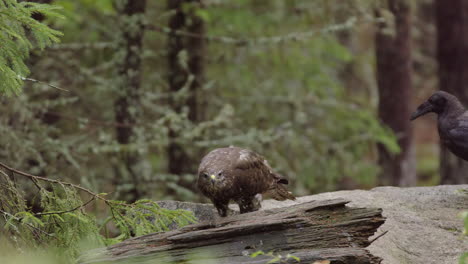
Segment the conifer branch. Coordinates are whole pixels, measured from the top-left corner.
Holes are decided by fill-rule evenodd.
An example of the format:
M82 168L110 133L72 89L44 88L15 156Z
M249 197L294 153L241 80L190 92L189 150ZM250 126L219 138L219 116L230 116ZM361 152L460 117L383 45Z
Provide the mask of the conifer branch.
M3 34L0 34L0 41L1 45L0 58L0 92L9 95L16 94L20 91L23 84L23 78L18 76L24 76L28 74L29 70L25 62L31 50L36 47L42 50L47 46L59 42L59 38L64 34L51 28L32 17L33 14L41 14L47 17L62 17L57 11L60 7L51 5L28 2L19 2L16 0L0 0L0 30ZM50 85L50 87L58 88Z
M87 193L95 198L107 202L105 203L109 202L109 200L96 193L95 193L90 190L78 185L58 180L51 179L34 175L15 169L4 164L0 162L0 167L1 167L9 171L25 177L30 178L35 180L44 181L52 183L59 184L67 186L69 186Z
M97 126L112 127L125 127L144 126L149 126L149 124L145 124L127 123L123 123L107 121L98 120L94 119L90 119L87 117L83 117L67 115L51 111L47 111L46 115L51 115L55 116L69 120L79 122L85 120L86 120L87 123L92 124Z
M146 25L146 29L171 35L186 37L203 39L207 41L211 41L242 46L248 45L277 44L289 41L304 41L313 37L319 34L348 30L357 24L358 19L356 17L352 17L343 23L331 25L320 29L302 32L296 32L284 35L268 37L247 38L237 38L225 36L214 36L202 35L190 32L179 30L175 31L167 27L159 25ZM379 22L379 20L373 19L369 22Z
M59 87L55 85L34 79L30 78L26 78L26 77L19 76L20 79L24 81L27 81L36 83L43 84L48 86L62 91L69 92L69 90L62 88Z
M69 50L74 51L78 50L95 49L99 49L114 48L113 42L89 42L87 43L64 43L51 45L51 46L46 49L49 50Z
M48 236L53 237L53 235L48 233L41 229L34 226L34 225L27 223L22 222L22 218L17 217L12 214L7 212L0 209L0 214L1 212L4 216L9 217L13 219L19 223L25 224L27 226Z
M84 207L96 199L94 196L91 199L84 203L76 207L69 210L60 211L52 212L39 213L35 213L34 216L40 216L56 214L62 214L72 212L80 209Z

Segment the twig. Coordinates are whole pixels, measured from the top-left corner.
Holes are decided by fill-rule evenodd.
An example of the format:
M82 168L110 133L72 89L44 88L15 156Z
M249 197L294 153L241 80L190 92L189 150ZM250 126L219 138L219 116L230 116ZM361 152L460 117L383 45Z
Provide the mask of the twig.
M357 21L357 17L350 17L346 22L339 24L331 25L327 27L321 29L308 31L304 32L296 32L284 35L278 36L269 37L249 38L236 38L224 36L208 36L180 30L173 30L167 27L159 25L146 25L146 29L171 35L202 39L208 41L212 41L221 42L227 44L241 45L268 44L274 44L281 43L287 41L303 41L308 39L320 33L326 33L339 31L346 30L354 26Z
M220 0L201 0L197 3L202 7L207 7L218 6L222 6L227 4L226 1Z
M35 226L28 223L26 223L22 222L22 218L17 217L13 215L12 214L7 212L0 209L0 213L4 214L4 215L12 218L17 221L17 222L22 223L33 229L41 232L49 236L54 237L54 236L50 234L39 228L35 227Z
M102 49L114 47L112 42L92 42L90 43L68 43L56 44L48 47L47 50L76 50L95 49Z
M387 232L388 234L388 230L386 231L374 238L368 243L371 244L381 237L385 235Z
M20 79L24 81L28 81L36 83L43 84L48 86L62 91L69 92L69 90L62 88L59 87L51 84L49 83L43 82L35 79L23 77L21 76L19 76Z
M67 115L51 111L47 111L44 115L51 115L55 116L69 120L80 122L85 122L96 125L100 126L119 127L127 127L142 126L146 126L145 124L127 123L112 122L96 120L83 117L79 117Z
M95 199L94 195L90 200L74 208L69 210L53 212L37 213L33 214L36 216L50 215L55 214L62 214L75 211L84 207L90 203L91 202L95 200Z
M39 184L36 179L30 178L29 178L38 189L41 190L43 189Z
M110 201L103 197L98 194L91 191L81 186L74 184L57 180L42 177L33 175L10 167L0 162L0 167L2 167L7 170L15 173L22 176L37 180L44 181L52 183L64 185L73 187L74 188L82 191L94 197L103 201L107 202Z
M51 179L39 176L34 175L15 169L4 164L0 162L0 167L17 174L31 179L49 182L52 183L64 185L69 186L82 191L92 196L97 199L104 201L111 209L113 208L113 204L116 204L128 207L133 207L133 204L128 204L124 202L109 200L94 192L81 186L74 184L58 180ZM95 199L92 199L90 202ZM87 203L83 205L83 206L87 204ZM2 172L1 169L0 172Z
M48 215L55 214L62 214L72 212L84 207L97 198L94 195L90 200L72 209L64 211L50 212L43 213L39 213L33 214L36 216ZM32 178L28 178L38 187L36 188L42 189L42 187L37 183L37 179ZM1 173L6 176L8 176L4 171L0 170L0 174ZM13 173L15 172L11 171L9 172ZM21 220L20 218L17 219Z

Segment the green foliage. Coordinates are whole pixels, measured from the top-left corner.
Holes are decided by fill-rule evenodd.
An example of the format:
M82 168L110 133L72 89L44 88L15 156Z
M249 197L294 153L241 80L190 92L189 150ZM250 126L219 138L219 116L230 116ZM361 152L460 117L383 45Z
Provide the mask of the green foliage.
M0 226L0 233L5 234L10 240L0 242L11 244L20 251L39 249L46 247L54 250L57 258L64 259L70 262L84 250L120 242L130 237L139 236L155 232L167 231L170 227L183 226L197 221L190 212L182 210L169 210L159 207L157 203L147 200L141 200L131 204L119 201L107 200L96 194L88 203L83 203L77 193L77 189L61 183L45 184L33 179L38 190L37 197L40 201L41 213L36 213L26 206L24 192L17 188L17 181L12 179L4 172L0 170L0 187L6 191L0 194ZM105 203L109 209L110 215L103 224L99 225L95 217L85 211L83 207L96 199L104 199ZM117 227L119 231L117 235L111 236L108 231L108 227L112 225Z
M181 101L191 95L187 85L195 79L190 75L185 88L175 94L168 91L167 61L168 19L174 11L165 9L166 1L147 1L146 23L165 28L162 32L145 31L141 85L137 95L142 98L138 108L129 111L142 113L132 125L115 123L115 99L122 91L123 80L133 72L116 72L116 65L125 59L126 51L121 49L123 20L114 9L113 0L55 0L53 6L7 0L0 0L0 79L0 92L16 94L23 83L19 77L29 74L24 61L35 46L41 49L57 41L61 34L32 19L31 13L42 12L48 16L47 23L66 33L61 39L63 43L46 50L28 62L36 79L51 80L65 84L70 93L56 93L36 84L26 83L27 93L21 93L13 100L0 97L0 160L38 175L60 175L63 179L94 190L102 190L113 195L136 186L151 199L168 199L199 200L201 196L191 190L197 174L171 175L167 173L167 151L169 144L169 131L175 131L179 136L175 140L189 154L195 167L201 154L212 148L231 145L247 147L264 154L273 166L291 179L293 192L298 195L340 189L342 182L350 180L361 188L373 188L379 168L376 164L375 143L382 143L393 153L399 151L395 136L377 120L375 112L375 84L364 81L351 87L346 80L350 64L359 63L356 79L373 79L372 65L373 59L372 48L358 55L353 40L367 41L357 31L374 23L369 18L380 1L240 0L212 1L217 3L202 8L197 3L184 5L183 10L200 18L205 22L206 46L202 52L204 73L202 86L197 93L197 105L202 121L191 122L186 106L180 111L170 108L168 100ZM110 245L133 236L166 230L170 227L184 225L195 220L188 212L164 210L149 200L141 200L131 204L110 199L83 208L83 198L68 186L44 184L38 192L35 182L4 180L0 182L1 222L13 247L23 249L44 246L57 247L68 256L74 256L86 246ZM132 183L120 156L132 152L143 156L141 182ZM118 144L115 138L115 129L131 125L136 133L129 144ZM184 70L189 71L189 52L183 49L176 58ZM294 257L261 252L276 261L299 260ZM35 214L30 207L38 205L45 214ZM56 19L58 6L66 19ZM122 178L128 179L130 183L114 186Z
M56 11L59 7L48 5L29 2L21 2L19 3L15 0L0 0L0 42L2 46L0 50L0 86L0 92L9 95L18 93L22 86L22 79L30 73L24 62L29 55L30 50L36 47L42 49L51 44L59 41L59 37L63 35L60 31L54 30L32 18L32 15L38 13L51 17L61 17Z
M208 77L212 82L205 91L211 95L207 109L214 117L227 103L233 110L230 127L219 127L205 146L210 148L232 144L251 148L263 153L275 167L297 182L297 193L321 192L334 190L339 182L349 180L364 188L374 186L379 168L375 165L374 143L382 143L393 153L399 151L395 136L376 119L374 105L368 103L369 99L365 95L346 90L340 76L343 66L354 61L355 57L337 38L334 30L343 31L353 34L356 25L345 21L358 21L363 14L353 8L351 3L320 5L311 1L286 2L282 1L260 1L258 5L252 5L248 0L240 3L236 12L222 6L210 10L210 19L217 22L210 28L209 35L224 35L226 29L251 39L291 34L291 32L315 32L314 37L288 42L283 45L268 44L226 49L226 45L216 43L209 46L208 55L221 58L223 63L208 69ZM345 14L339 19L332 14ZM327 28L335 29L321 34ZM332 25L344 22L340 27Z
M198 106L203 115L203 120L194 123L188 119L187 107L176 113L167 103L169 98L179 100L188 96L189 90L183 89L174 95L167 91L167 34L145 31L141 85L138 94L141 98L139 120L133 125L136 135L129 144L121 145L116 142L115 131L120 125L114 122L114 104L122 79L116 73L116 58L126 54L118 49L121 35L115 33L119 20L110 0L95 1L83 0L74 1L61 0L53 2L63 7L64 20L47 20L66 34L62 39L64 43L47 50L35 60L32 69L36 79L61 82L71 93L50 92L40 85L27 83L28 93L20 94L14 102L1 98L0 137L0 157L13 166L43 175L63 175L68 180L115 194L133 187L129 176L123 173L121 154L136 152L144 158L140 165L142 178L138 188L144 193L151 193L153 199L168 199L201 200L200 196L185 186L192 186L196 175L171 175L167 173L167 152L170 130L176 131L179 136L176 140L191 157L195 168L201 154L214 147L233 145L251 148L265 155L274 167L291 179L297 195L336 189L341 180L351 180L363 188L373 187L378 171L376 164L375 143L382 143L392 150L397 150L395 137L377 121L375 114L375 105L370 103L372 93L357 93L347 88L342 79L343 67L360 58L367 66L372 60L372 55L357 57L339 38L340 31L352 35L366 17L367 4L354 5L353 1L345 1L338 4L320 3L316 1L235 1L237 7L233 13L233 1L207 8L188 5L183 7L205 20L208 36L221 36L218 40L207 42L205 53L205 83L198 93ZM147 23L165 26L172 12L166 10L164 1L148 1ZM281 38L295 32L311 32L298 41ZM112 187L108 185L117 177L128 178L129 184ZM180 64L187 65L187 51L183 50L178 56ZM239 40L245 44L233 45L225 41L224 36Z
M74 189L68 187L52 185L51 187L52 191L49 191L44 188L40 190L41 206L44 212L39 215L38 219L47 226L43 226L46 233L40 238L41 243L51 246L53 248L59 248L63 250L63 254L70 256L76 256L84 248L79 248L81 242L85 241L91 245L96 246L103 245L102 237L99 234L99 230L94 217L86 213L80 209L68 212L66 211L81 207L82 201ZM50 236L45 234L53 234Z
M464 252L466 253L463 253L459 260L459 264L467 264L468 262L468 252Z
M119 242L134 236L139 236L156 232L167 231L171 228L181 227L195 222L197 218L183 210L170 210L162 208L154 201L146 200L139 200L132 204L128 204L124 202L116 201L110 201L111 207L110 207L112 216L108 219L112 219L119 230L121 234L116 238L109 239L107 244L112 244L116 242Z

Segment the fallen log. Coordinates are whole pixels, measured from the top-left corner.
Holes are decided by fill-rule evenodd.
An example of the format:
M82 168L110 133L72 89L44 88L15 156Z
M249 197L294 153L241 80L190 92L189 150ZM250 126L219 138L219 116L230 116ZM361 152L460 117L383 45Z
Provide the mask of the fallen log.
M381 259L370 254L365 248L370 244L369 239L384 222L381 209L346 207L348 201L341 199L313 201L286 207L272 209L215 219L168 232L151 234L127 240L106 248L93 250L84 255L79 259L78 263L113 263L117 262L142 263L207 263L223 263L227 264L246 263L266 263L271 260L275 259L277 263L296 263L299 258L301 263L380 263Z

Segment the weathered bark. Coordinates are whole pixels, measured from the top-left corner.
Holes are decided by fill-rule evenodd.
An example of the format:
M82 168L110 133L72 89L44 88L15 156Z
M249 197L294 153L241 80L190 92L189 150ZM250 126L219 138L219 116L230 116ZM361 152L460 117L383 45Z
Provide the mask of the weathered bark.
M117 261L131 261L137 259L141 261L159 261L158 263L220 263L266 263L269 258L264 256L251 259L249 255L260 250L266 252L275 251L286 257L288 253L301 258L301 263L309 263L319 260L328 260L332 263L379 263L381 259L373 256L365 249L370 243L368 239L384 221L380 209L353 208L344 206L348 201L341 199L313 201L291 206L222 218L189 226L169 232L152 234L128 240L104 249L98 249L87 254L80 259L79 263L113 263ZM290 263L296 263L290 258Z
M117 84L117 90L118 96L114 103L115 111L115 118L116 122L124 125L116 127L116 134L117 142L126 148L134 141L135 133L134 126L139 117L140 99L140 91L142 42L144 34L143 18L146 5L146 0L142 0L134 1L130 0L124 1L116 0L115 6L119 15L120 30L119 47L116 57L118 79ZM119 195L121 199L133 201L141 197L143 188L138 188L141 183L142 174L139 170L141 158L136 151L126 149L121 154L121 162L123 163L118 165L116 183L121 186L129 183L132 187L126 190L121 191Z
M394 23L380 23L376 36L377 79L379 92L379 107L378 111L379 117L383 123L391 128L397 136L401 152L397 154L392 154L381 144L378 145L379 155L379 164L382 168L382 172L379 179L381 185L407 186L416 184L416 180L414 150L412 142L412 131L409 119L411 113L410 104L410 96L412 92L411 74L412 70L411 47L410 33L411 23L411 14L408 2L403 0L388 0L388 6L394 17ZM377 17L381 16L380 11L376 11Z
M435 0L437 38L437 56L439 67L439 83L440 89L455 95L466 107L468 104L468 61L465 59L468 58L468 2L463 0L443 1L445 0ZM441 184L453 184L468 183L468 163L457 157L441 144L440 159Z
M171 96L169 103L172 110L179 114L186 108L188 111L188 119L192 122L199 122L202 118L202 113L200 110L197 93L202 84L204 72L204 57L205 41L201 38L189 37L185 37L174 34L169 34L168 39L168 65L169 67L168 80ZM173 31L181 30L201 36L203 36L205 30L203 20L192 11L183 10L182 6L185 4L199 2L196 0L169 0L167 6L168 10L176 10L169 20L169 28ZM168 173L176 175L180 175L194 172L197 164L178 141L180 136L179 132L170 127L169 136L170 140L168 148ZM181 89L188 89L181 95L179 94L177 98L174 95L181 92ZM184 51L186 55L186 61L183 63ZM185 184L190 189L193 184ZM184 183L179 180L179 184L184 185Z

